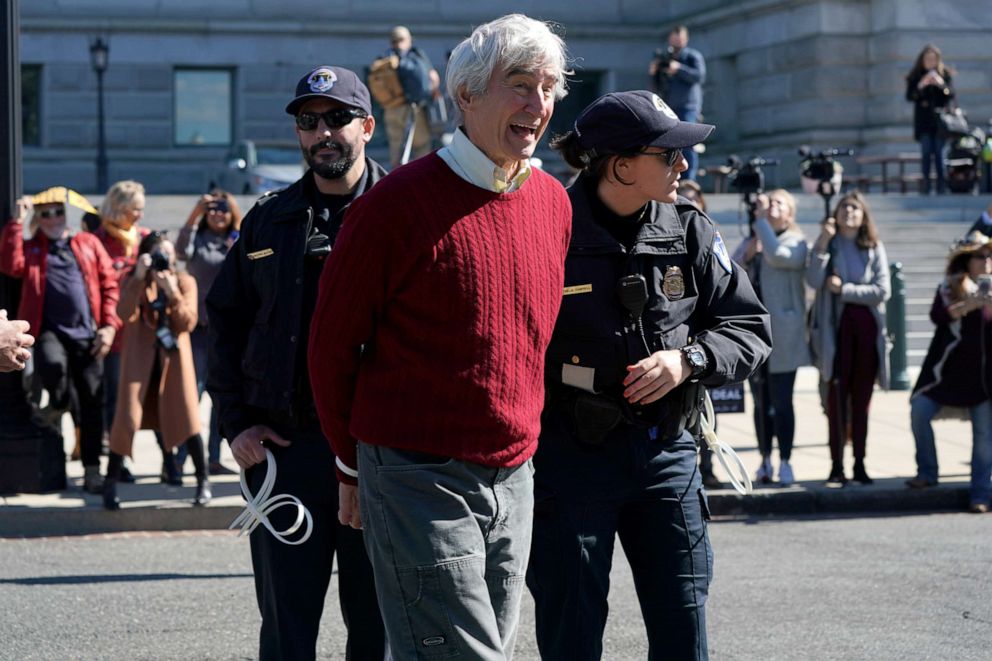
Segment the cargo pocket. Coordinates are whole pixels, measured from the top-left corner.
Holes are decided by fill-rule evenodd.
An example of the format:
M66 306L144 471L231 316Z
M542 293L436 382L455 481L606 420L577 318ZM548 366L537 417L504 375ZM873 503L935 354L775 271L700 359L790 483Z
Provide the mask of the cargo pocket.
M442 574L452 568L434 566L398 569L400 587L405 608L410 637L418 659L436 659L460 656L460 651L445 599L445 592L442 585Z

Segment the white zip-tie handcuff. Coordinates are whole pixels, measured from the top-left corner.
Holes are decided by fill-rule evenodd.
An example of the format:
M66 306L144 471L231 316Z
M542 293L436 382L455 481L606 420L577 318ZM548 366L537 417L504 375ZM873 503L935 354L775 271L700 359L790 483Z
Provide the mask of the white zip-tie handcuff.
M716 416L708 390L705 395L704 410L701 414L701 425L702 435L709 449L713 451L729 478L735 490L744 495L750 495L753 490L753 485L747 470L739 456L730 446L719 440L715 432L713 422ZM740 477L735 476L735 472L728 466L728 458L735 464Z
M250 535L260 523L279 541L288 545L300 545L307 541L312 532L313 522L311 514L298 498L289 494L282 494L268 498L274 486L277 472L275 459L271 451L265 447L267 463L266 476L257 494L252 495L247 483L246 471L243 467L240 472L240 484L242 493L247 502L245 509L230 525L229 529L241 528L238 537ZM295 522L285 530L279 531L275 530L268 517L270 513L283 506L294 506L298 509ZM286 539L299 530L305 520L306 530L300 539L293 541Z

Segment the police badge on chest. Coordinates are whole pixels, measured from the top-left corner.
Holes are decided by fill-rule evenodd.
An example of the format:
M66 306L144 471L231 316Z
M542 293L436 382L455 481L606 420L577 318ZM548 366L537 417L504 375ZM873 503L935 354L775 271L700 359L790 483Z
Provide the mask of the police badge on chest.
M683 274L680 268L676 266L668 266L664 274L662 284L662 292L669 300L674 301L682 299L685 293L685 283Z

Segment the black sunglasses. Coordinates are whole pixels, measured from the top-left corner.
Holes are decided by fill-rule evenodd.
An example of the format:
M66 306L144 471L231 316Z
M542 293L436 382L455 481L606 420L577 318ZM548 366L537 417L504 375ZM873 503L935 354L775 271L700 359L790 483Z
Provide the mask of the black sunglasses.
M230 209L227 201L222 199L223 200L217 200L210 203L207 208L207 212L214 212L225 213L229 211Z
M65 210L62 208L57 208L53 209L48 209L40 211L36 214L41 218L61 217L65 216Z
M641 155L646 155L655 157L661 159L669 167L675 167L682 155L681 149L673 149L657 152L641 152Z
M318 126L320 120L322 119L327 127L331 129L338 129L344 127L356 118L364 118L368 115L360 110L348 108L335 108L322 113L302 112L296 116L296 124L299 129L306 131L315 130Z

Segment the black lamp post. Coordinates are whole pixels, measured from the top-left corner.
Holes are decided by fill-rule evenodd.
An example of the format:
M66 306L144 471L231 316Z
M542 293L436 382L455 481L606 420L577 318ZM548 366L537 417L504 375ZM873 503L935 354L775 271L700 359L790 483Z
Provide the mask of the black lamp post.
M0 373L0 493L32 493L64 489L66 485L65 462L61 434L49 427L42 428L33 424L20 372ZM20 21L19 0L0 1L0 95L6 107L0 113L0 162L6 165L0 169L0 228L16 211L15 201L21 192L21 104L19 38ZM6 309L11 319L17 316L21 285L20 280L0 275L0 309ZM38 329L32 328L30 332L37 335Z
M99 37L90 44L91 65L97 77L98 93L98 147L96 163L97 177L97 192L102 193L107 190L108 184L107 171L108 167L106 149L104 113L104 97L103 76L108 67L109 55L109 44Z

